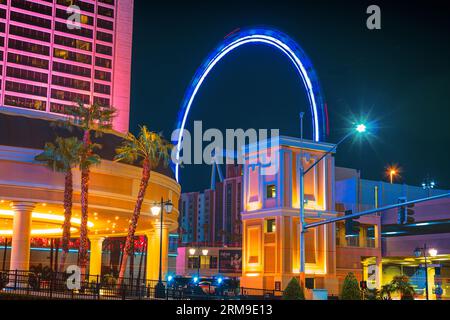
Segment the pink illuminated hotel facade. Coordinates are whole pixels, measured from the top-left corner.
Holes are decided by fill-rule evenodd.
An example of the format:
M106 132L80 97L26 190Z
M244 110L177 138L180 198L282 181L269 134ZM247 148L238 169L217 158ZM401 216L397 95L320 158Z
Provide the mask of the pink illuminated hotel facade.
M114 124L114 129L121 132L127 132L130 106L130 88L133 10L133 0L32 0L0 0L0 41L1 81L0 104L2 109L14 109L23 113L44 113L57 116L66 113L67 108L73 107L73 101L77 100L87 104L97 103L106 106L114 106L119 112Z

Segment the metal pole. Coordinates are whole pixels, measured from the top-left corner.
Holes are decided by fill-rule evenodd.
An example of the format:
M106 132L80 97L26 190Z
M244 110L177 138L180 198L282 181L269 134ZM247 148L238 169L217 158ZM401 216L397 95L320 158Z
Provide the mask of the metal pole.
M427 254L427 246L425 242L424 247L424 249L423 247L425 262L425 276L426 284L425 282L426 288L426 300L429 300L428 280L428 271Z
M159 278L158 282L161 283L162 283L162 244L163 238L162 240L163 234L163 230L162 232L163 224L163 198L161 198L161 202L160 207L161 205L160 220L160 240L159 242L160 246L159 250L160 248L159 271Z
M304 179L302 159L300 157L300 223L301 227L300 236L300 278L302 282L305 280L305 237L306 227L304 214Z
M7 249L8 243L8 239L9 238L5 237L4 249L3 256L3 265L2 267L3 271L5 270L6 266Z
M409 205L409 204L413 204L428 201L442 198L450 196L450 192L445 194L443 194L425 198L414 200L409 201L402 203L390 205L381 208L377 208L364 211L345 216L329 219L313 223L307 224L305 226L306 229L317 227L321 225L332 223L348 219L357 218L361 216L372 214L383 211Z

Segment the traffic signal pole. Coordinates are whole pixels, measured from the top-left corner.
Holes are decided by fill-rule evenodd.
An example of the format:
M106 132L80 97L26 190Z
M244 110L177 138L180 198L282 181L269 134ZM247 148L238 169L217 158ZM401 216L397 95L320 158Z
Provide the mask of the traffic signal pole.
M402 203L390 205L380 208L376 208L340 217L329 219L322 221L306 224L304 226L305 230L323 225L340 221L348 219L352 219L367 215L400 207L405 206L412 204L424 202L437 199L448 197L450 196L450 192L445 194L443 194L415 200L407 201Z

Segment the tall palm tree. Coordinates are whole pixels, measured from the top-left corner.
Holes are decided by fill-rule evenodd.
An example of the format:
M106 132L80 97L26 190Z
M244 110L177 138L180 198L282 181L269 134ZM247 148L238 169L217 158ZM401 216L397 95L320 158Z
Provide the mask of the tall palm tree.
M50 142L45 144L44 151L34 158L38 161L45 162L49 168L54 171L64 173L65 178L64 189L64 199L63 203L64 209L64 217L62 239L62 254L60 258L60 266L59 270L64 270L65 263L69 250L69 244L71 233L72 202L73 194L73 179L72 168L79 164L82 146L82 143L75 137L65 138L57 137L54 144Z
M98 104L86 105L79 101L73 108L67 109L70 116L68 122L69 127L74 126L79 127L83 133L83 137L82 142L83 146L80 158L81 182L81 214L80 237L79 262L82 274L86 274L86 270L88 259L87 253L88 251L88 230L87 226L88 222L88 198L90 171L91 166L100 162L100 157L95 154L95 150L101 146L92 142L92 131L96 137L100 136L103 132L112 128L112 121L116 114L115 108L102 106Z
M141 126L138 138L129 132L122 146L117 149L115 160L131 163L141 160L142 168L142 173L139 191L137 197L133 214L129 227L119 274L119 280L118 285L122 284L128 259L131 252L132 246L131 246L135 233L142 206L152 170L158 166L161 162L166 166L169 160L169 156L172 145L162 138L160 134L148 130L146 126Z

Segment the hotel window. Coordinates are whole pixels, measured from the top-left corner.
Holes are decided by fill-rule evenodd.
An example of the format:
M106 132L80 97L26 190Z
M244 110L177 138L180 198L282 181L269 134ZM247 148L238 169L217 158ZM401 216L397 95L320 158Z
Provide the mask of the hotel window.
M96 83L94 85L94 90L95 92L109 95L111 92L111 87L109 85L105 85Z
M78 94L76 93L64 91L62 90L52 89L51 92L51 96L52 98L66 101L73 102L79 100L85 104L89 104L90 100L90 99L89 95Z
M51 20L49 20L34 16L16 12L12 11L10 15L11 20L19 22L49 29L51 28Z
M100 28L109 30L113 31L113 22L105 20L98 18L97 21L97 27Z
M92 62L91 56L85 55L85 54L70 52L71 51L55 48L54 51L54 57L56 58L60 58L65 60L69 60L73 61L87 64L91 64Z
M375 226L368 226L365 228L366 236L366 246L369 248L376 248L375 237Z
M94 97L94 103L104 107L109 107L110 105L110 100L106 98Z
M113 42L113 38L112 34L99 31L97 33L97 40L98 40L111 43Z
M96 52L98 53L107 55L112 56L112 47L107 46L99 44L97 44L96 47Z
M14 39L9 39L9 47L15 49L23 51L30 52L47 56L49 55L49 47L22 41Z
M58 62L54 62L53 65L53 71L55 71L70 74L87 77L91 78L91 71L90 69L79 66L72 65Z
M11 2L11 6L14 7L26 10L35 12L41 14L48 15L52 15L52 7L50 6L40 4L32 1L24 0L12 0Z
M7 76L22 79L29 80L38 82L47 83L48 79L48 75L44 73L37 72L16 68L7 66Z
M79 49L87 51L92 51L92 44L89 42L77 39L65 37L63 36L55 35L55 44L57 44L65 46Z
M32 109L43 111L46 110L46 102L43 101L30 99L22 97L13 97L15 96L6 95L5 98L5 105L19 107L23 108Z
M95 79L106 81L111 81L111 73L109 72L97 70L95 70Z
M4 9L0 9L0 18L6 19L6 10Z
M72 107L67 105L56 103L51 103L50 106L50 112L62 114L69 114L68 109L72 108Z
M268 185L267 184L266 191L266 198L269 199L276 198L276 186L272 184Z
M83 14L80 14L80 22L83 24L92 26L94 22L94 18ZM58 9L56 11L56 17L60 18L65 20L69 18L73 13L67 13L67 11L66 10Z
M112 7L114 4L114 0L99 0L99 2L111 5Z
M48 60L41 59L33 57L30 57L13 53L8 53L8 62L39 68L44 69L48 69Z
M89 91L90 89L90 82L77 79L63 77L54 75L52 78L52 84L55 85L67 87L75 89Z
M97 66L107 68L111 68L112 61L109 59L102 58L96 57L95 64Z
M111 17L109 18L114 18L114 10L112 9L100 6L98 6L98 14L104 16Z
M77 0L57 0L57 4L63 5L67 7L73 5L75 5L79 7L82 11L86 11L92 13L94 13L94 5L83 1Z
M47 88L45 87L41 87L27 84L14 82L10 81L6 81L6 90L21 93L38 96L46 97L47 95Z
M69 29L67 24L66 23L56 22L55 25L55 30L80 36L92 39L93 35L93 31L91 29L85 28L79 28Z
M48 42L50 41L50 34L48 33L33 29L25 28L19 26L11 25L10 26L10 31L9 29L10 34L32 39L37 40Z
M266 233L271 233L276 232L276 220L274 219L267 219L269 220L265 220L266 227L265 230Z

